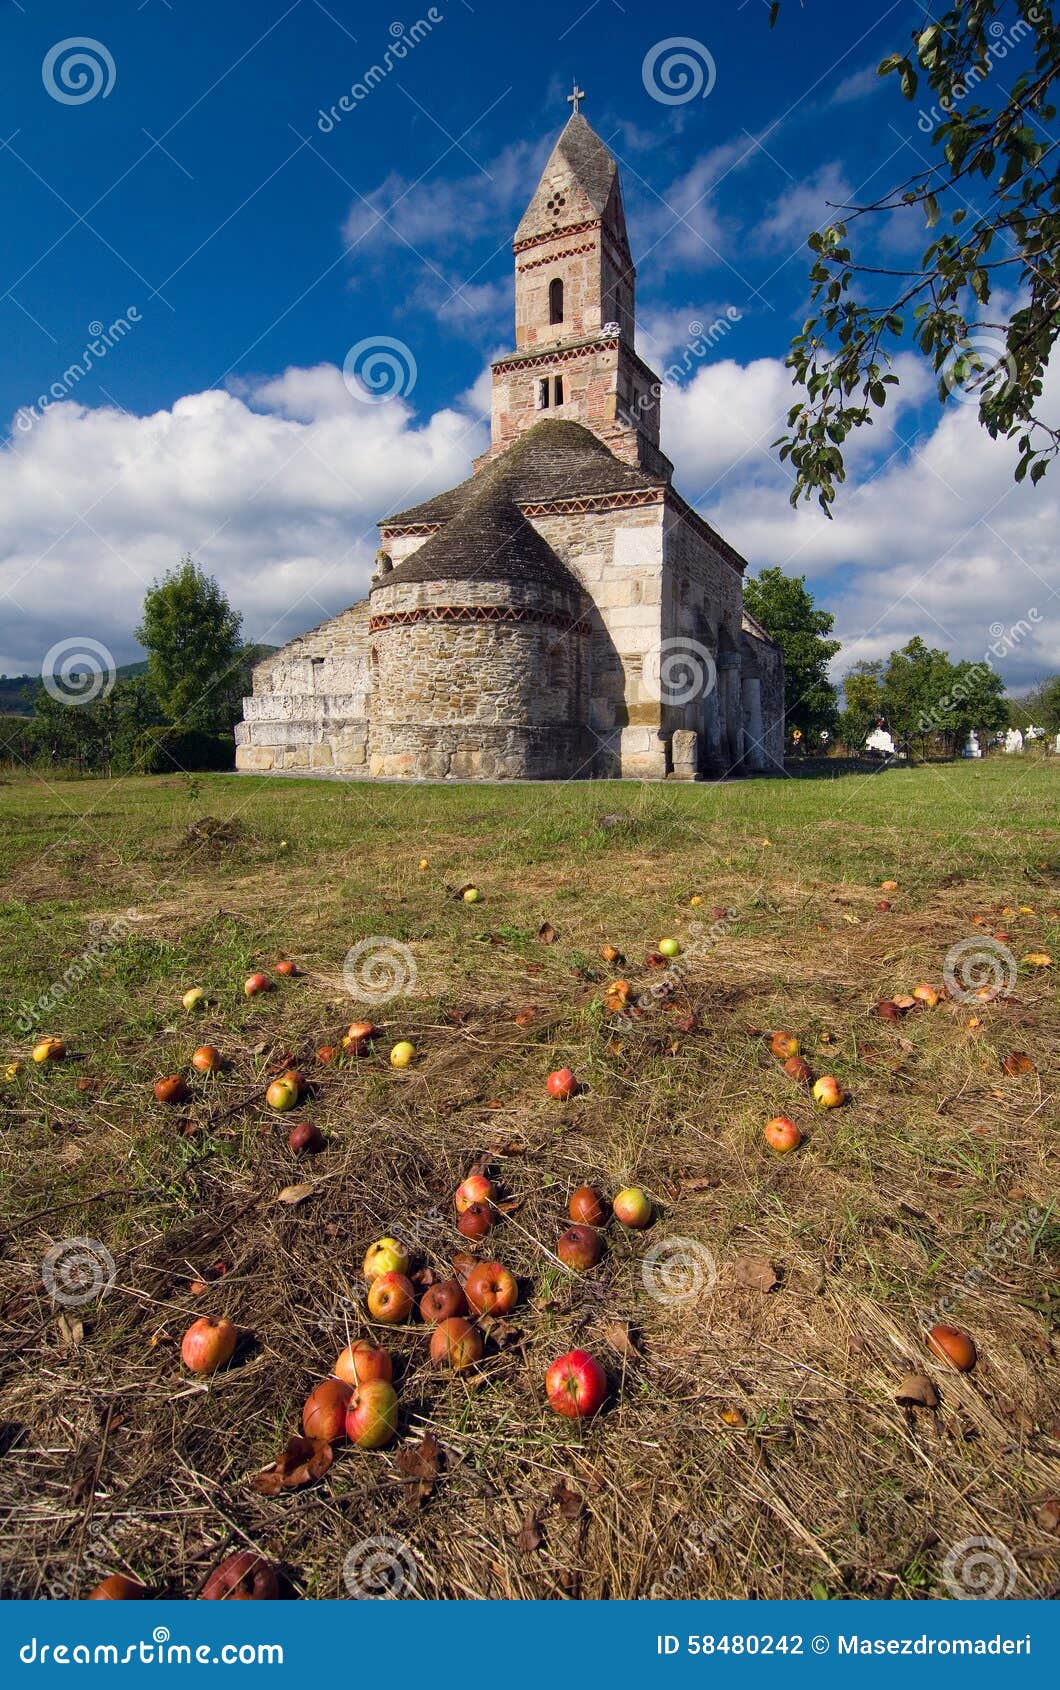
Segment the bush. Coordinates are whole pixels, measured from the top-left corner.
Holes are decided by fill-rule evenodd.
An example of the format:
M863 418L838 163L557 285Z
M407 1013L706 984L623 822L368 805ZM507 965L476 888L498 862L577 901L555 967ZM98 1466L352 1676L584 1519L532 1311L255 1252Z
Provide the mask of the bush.
M146 774L169 774L187 771L216 771L231 770L234 766L234 742L231 734L213 734L198 730L179 730L163 726L146 729L136 740L134 761L137 771Z

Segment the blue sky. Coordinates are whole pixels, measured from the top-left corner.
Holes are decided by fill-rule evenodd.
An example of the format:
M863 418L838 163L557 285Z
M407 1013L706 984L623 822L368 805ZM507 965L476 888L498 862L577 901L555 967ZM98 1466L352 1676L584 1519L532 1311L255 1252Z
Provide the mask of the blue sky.
M4 227L0 415L0 588L7 592L0 669L37 669L53 641L84 634L127 661L143 587L187 549L222 579L253 637L282 640L357 598L368 581L375 517L461 478L483 443L484 370L512 340L511 235L580 80L586 114L619 159L638 277L641 353L658 368L683 355L692 324L724 317L727 328L664 397L664 436L681 487L750 559L805 573L838 619L849 657L873 654L916 632L965 656L980 657L991 627L1039 613L1000 666L1020 685L1057 666L1050 531L1055 531L1054 496L1011 493L1006 449L978 441L968 407L952 407L940 425L926 377L910 363L893 419L852 454L852 494L835 525L787 509L788 481L769 450L791 398L782 359L806 305L806 235L826 214L826 201L881 192L931 154L920 113L872 74L879 58L906 43L920 6L786 0L772 33L761 0L723 7L547 0L531 6L458 0L406 8L316 0L144 0L92 7L0 0ZM390 406L358 406L337 375L352 345L399 339L416 374ZM660 42L686 37L704 77L704 96L660 101L644 62ZM75 37L97 42L98 94L65 102L46 87L48 53ZM43 414L25 412L81 356L93 333L123 317L132 327ZM319 121L420 20L419 40L352 109ZM920 228L891 221L872 237L875 254L902 263L923 244Z

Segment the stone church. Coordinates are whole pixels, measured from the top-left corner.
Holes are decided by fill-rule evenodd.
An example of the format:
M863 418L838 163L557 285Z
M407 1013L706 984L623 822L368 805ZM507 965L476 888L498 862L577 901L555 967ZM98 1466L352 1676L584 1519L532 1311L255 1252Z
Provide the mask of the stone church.
M635 283L616 162L580 112L576 104L514 236L516 347L492 365L492 443L460 486L382 520L380 550L369 596L291 642L257 666L236 734L238 770L413 779L715 778L783 768L783 662L779 648L742 608L743 560L674 489L672 465L659 448L661 381L634 351Z

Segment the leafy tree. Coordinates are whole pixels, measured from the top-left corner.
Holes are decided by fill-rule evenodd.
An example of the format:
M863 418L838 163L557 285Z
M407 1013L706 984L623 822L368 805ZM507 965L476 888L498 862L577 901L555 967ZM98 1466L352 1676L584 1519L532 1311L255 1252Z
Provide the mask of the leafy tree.
M1060 675L1055 675L1034 688L1013 712L1016 725L1024 727L1034 724L1052 733L1060 732Z
M832 614L817 609L803 577L791 577L774 567L765 569L744 584L744 601L748 611L781 646L785 663L785 706L786 730L789 734L797 727L806 737L834 727L837 719L837 693L827 674L829 661L840 649L840 641L828 638L835 624Z
M862 748L868 735L883 712L882 682L884 670L883 660L859 660L848 673L843 682L845 706L839 721L839 734L849 751L856 752Z
M241 616L233 610L218 583L187 557L150 589L144 601L143 619L135 635L148 654L148 681L168 724L214 734L230 729L238 711L237 677L243 648L240 640Z
M1019 437L1016 479L1038 481L1060 449L1060 428L1037 411L1047 362L1060 330L1060 170L1052 91L1060 73L1060 34L1052 0L963 0L932 18L915 11L911 47L883 59L878 74L896 78L907 101L919 97L935 123L930 140L941 156L869 203L838 208L845 217L810 236L812 312L793 341L788 362L805 393L788 414L789 435L778 443L797 471L791 502L815 493L826 514L845 475L842 447L850 431L870 423L899 379L888 366L909 335L937 374L940 403L958 394L976 400L980 422L992 437ZM881 266L849 235L850 226L896 214L921 219L932 235L917 266L907 269ZM997 68L1010 54L1026 63L1015 78Z
M963 661L953 667L953 685L950 690L950 749L956 753L962 748L971 732L976 734L984 751L987 738L1009 724L1010 716L1004 683L988 663Z
M927 647L921 636L914 636L905 646L891 653L883 678L882 689L883 712L895 741L907 749L917 740L923 753L932 734L940 731L940 722L949 725L946 719L947 701L953 678L953 667L947 654L939 649Z

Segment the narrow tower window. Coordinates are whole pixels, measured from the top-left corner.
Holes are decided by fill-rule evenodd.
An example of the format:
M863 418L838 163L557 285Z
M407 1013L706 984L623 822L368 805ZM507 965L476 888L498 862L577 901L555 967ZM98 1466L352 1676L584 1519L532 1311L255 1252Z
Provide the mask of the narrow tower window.
M563 281L559 278L554 278L550 284L549 289L549 321L552 326L563 322L564 316Z
M563 380L562 376L557 376L553 378L553 404L557 407L562 406L564 401L563 384Z
M548 377L538 380L538 408L548 408L550 403L550 381Z

